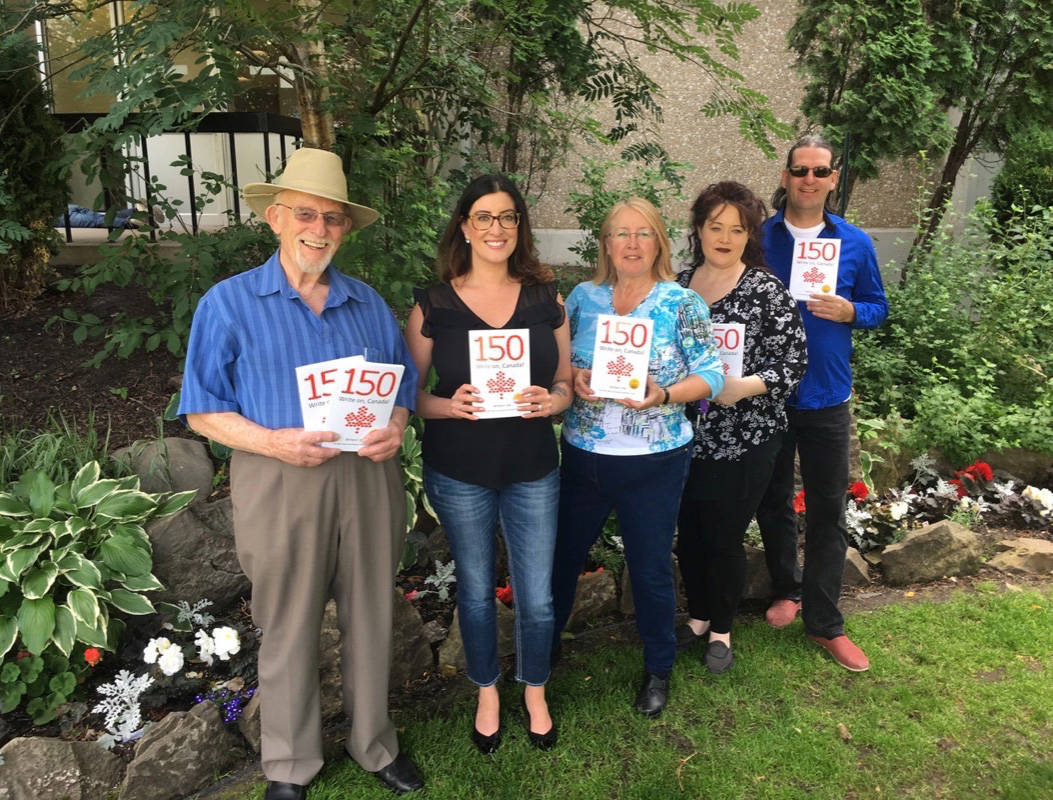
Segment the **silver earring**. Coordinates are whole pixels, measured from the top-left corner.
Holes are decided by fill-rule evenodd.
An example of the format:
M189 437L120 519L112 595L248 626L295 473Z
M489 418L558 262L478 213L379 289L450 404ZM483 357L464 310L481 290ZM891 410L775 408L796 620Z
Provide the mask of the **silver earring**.
M470 244L470 239L466 237L465 238L465 242Z

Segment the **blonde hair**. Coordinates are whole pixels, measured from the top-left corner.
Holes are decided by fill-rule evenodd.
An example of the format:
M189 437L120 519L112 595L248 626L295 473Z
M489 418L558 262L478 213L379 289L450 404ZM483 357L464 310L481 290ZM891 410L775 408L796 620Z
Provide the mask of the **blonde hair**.
M675 277L671 264L671 243L662 217L653 204L643 197L632 197L615 204L605 218L600 230L599 247L596 272L592 280L596 284L609 283L614 286L617 282L617 274L610 261L607 243L612 231L612 220L621 211L625 209L635 210L643 216L650 227L655 231L658 249L652 269L652 276L659 281L671 281Z

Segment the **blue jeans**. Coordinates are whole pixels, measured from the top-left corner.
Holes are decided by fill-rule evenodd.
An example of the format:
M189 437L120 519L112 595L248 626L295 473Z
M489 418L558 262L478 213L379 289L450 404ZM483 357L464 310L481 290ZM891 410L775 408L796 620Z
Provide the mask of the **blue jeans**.
M559 489L558 469L538 480L511 484L496 490L456 480L424 465L424 485L428 497L448 537L455 562L457 605L469 680L481 687L494 685L499 677L495 599L495 537L498 518L506 545L515 607L516 680L532 686L544 685L549 678L553 622L551 583Z
M597 540L612 509L617 513L633 592L637 628L644 647L644 668L648 673L669 674L676 655L675 634L676 599L672 563L672 543L680 499L690 464L690 445L659 453L619 456L593 453L573 446L563 440L558 533L553 571L553 598L556 623L554 637L558 638L571 613L579 575L591 545Z

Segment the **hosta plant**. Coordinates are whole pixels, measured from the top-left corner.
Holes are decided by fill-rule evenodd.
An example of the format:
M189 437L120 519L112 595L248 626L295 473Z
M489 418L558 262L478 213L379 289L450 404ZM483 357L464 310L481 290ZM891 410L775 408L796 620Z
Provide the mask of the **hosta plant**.
M30 470L0 493L0 659L15 663L15 654L43 657L60 655L66 662L76 646L114 651L125 625L113 612L137 615L156 611L146 594L163 586L153 574L152 549L144 525L149 519L174 514L192 502L194 490L170 495L143 493L137 476L101 480L98 461L84 465L69 482L56 485L40 470ZM14 679L4 684L0 714L18 708L29 685L4 664L7 676ZM35 704L33 719L44 722L67 697L68 679Z

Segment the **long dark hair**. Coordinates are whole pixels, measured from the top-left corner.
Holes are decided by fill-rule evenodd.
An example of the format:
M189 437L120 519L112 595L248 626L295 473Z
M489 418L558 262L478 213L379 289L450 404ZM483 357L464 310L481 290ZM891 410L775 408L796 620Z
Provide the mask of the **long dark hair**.
M767 268L760 236L760 228L769 215L763 202L746 186L737 182L725 181L709 185L698 195L691 208L691 228L688 239L691 250L691 267L698 267L704 262L704 255L698 231L722 206L729 205L738 210L743 227L747 229L748 237L742 260L749 266Z
M826 149L831 153L831 164L836 170L836 152L832 144L821 135L809 134L798 139L788 152L785 165L787 169L793 165L793 157L796 150L803 147ZM771 200L772 209L778 210L784 208L786 200L786 190L780 185L773 194ZM836 192L831 192L826 196L825 207L827 211L834 211L836 207L832 199Z
M455 206L450 220L440 239L438 248L437 269L439 279L448 284L455 278L465 275L471 270L471 249L461 230L461 225L467 218L472 207L480 197L503 191L512 197L519 219L517 243L508 260L508 275L526 285L551 282L555 278L552 270L539 262L525 201L513 181L503 174L491 174L478 177L465 188Z

